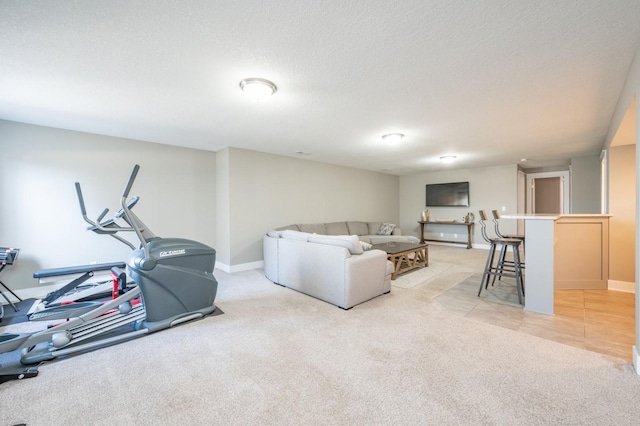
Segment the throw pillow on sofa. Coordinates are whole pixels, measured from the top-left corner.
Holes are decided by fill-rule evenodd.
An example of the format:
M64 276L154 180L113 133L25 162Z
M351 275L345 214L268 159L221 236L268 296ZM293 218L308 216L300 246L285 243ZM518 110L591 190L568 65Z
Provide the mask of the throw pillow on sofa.
M395 227L395 224L389 223L382 223L379 229L378 230L377 235L382 235L387 236L391 235Z
M372 249L372 244L369 243L364 241L360 241L360 245L362 246L363 251L367 251Z

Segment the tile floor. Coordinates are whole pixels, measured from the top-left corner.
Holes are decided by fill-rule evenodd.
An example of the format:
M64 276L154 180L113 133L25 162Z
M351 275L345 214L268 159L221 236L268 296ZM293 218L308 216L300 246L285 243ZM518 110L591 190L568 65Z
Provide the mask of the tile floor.
M474 274L466 280L442 294L436 300L450 311L462 316L585 349L625 359L631 360L633 346L635 342L635 294L604 290L555 290L555 317L525 311L518 303L514 282L498 282L487 290L483 290L481 297L477 295L482 274Z

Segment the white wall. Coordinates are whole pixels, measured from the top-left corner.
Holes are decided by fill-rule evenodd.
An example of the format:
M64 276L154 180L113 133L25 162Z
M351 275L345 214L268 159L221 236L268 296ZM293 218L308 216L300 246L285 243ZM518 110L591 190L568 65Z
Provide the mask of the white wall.
M134 165L139 164L141 168L131 194L142 197L134 211L159 236L170 236L194 239L215 247L215 153L51 128L0 120L0 201L0 245L18 247L21 251L16 265L4 269L2 279L15 290L38 286L31 273L39 269L124 260L131 249L111 238L86 231L87 224L82 220L74 187L76 181L81 182L89 215L95 217L107 206L113 213L118 210L122 191Z
M425 208L425 184L468 181L470 186L470 207L429 207L432 219L460 219L468 212L474 213L476 221L472 238L472 244L486 245L480 234L480 226L476 224L479 219L478 211L483 208L491 218L492 209L500 209L504 206L505 210L502 214L517 214L517 165L507 165L507 166L428 172L400 177L400 224L404 233L419 236L419 222L421 213ZM427 229L430 229L438 234L443 233L445 239L461 241L466 241L466 231L460 227L441 225L429 225ZM516 233L516 221L502 220L500 226L500 230L506 233Z

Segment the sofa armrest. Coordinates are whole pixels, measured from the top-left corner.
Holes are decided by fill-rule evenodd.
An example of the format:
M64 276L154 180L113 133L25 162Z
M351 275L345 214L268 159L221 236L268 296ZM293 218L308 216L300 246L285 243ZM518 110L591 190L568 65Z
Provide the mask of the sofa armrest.
M275 283L279 283L278 264L278 246L279 238L269 236L265 235L263 239L263 249L264 271L266 278Z
M279 284L302 292L309 295L342 307L343 291L345 283L345 261L351 257L348 249L342 247L291 240L281 239L279 243L278 266Z
M390 286L385 281L387 265L387 255L383 250L374 250L367 251L361 255L352 256L345 260L345 280L347 284L345 287L345 293L344 308L349 308L357 304L375 297L379 295L390 291Z

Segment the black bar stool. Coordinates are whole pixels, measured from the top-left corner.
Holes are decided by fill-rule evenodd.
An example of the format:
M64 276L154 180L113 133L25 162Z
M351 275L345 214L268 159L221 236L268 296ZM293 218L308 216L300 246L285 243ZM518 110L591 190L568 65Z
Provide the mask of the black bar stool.
M493 219L495 232L497 237L501 238L512 239L517 239L521 240L522 244L523 253L525 253L526 248L525 243L525 235L519 234L504 234L500 232L499 225L500 215L498 210L492 210ZM512 265L513 263L505 258L506 254L506 250L502 251L499 259L499 263L506 265ZM520 262L521 269L525 269L525 262ZM492 286L496 277L494 276L492 282ZM500 280L500 276L498 279Z
M522 240L515 238L490 238L487 234L486 227L487 216L485 210L479 210L480 218L481 232L482 236L490 245L490 249L479 290L478 297L480 296L483 288L487 289L491 278L511 277L515 279L519 303L523 305L524 289L524 282L522 274L522 264L519 251ZM513 262L509 262L505 261L507 251L510 246L513 253ZM498 256L498 260L494 266L497 247L500 246L500 252Z

